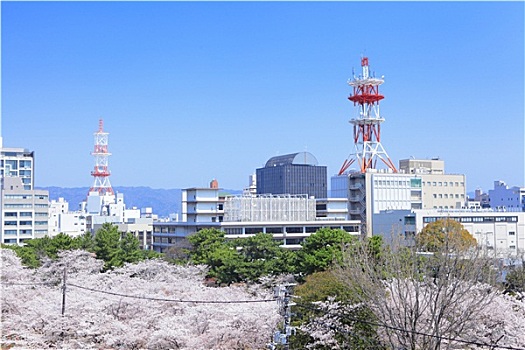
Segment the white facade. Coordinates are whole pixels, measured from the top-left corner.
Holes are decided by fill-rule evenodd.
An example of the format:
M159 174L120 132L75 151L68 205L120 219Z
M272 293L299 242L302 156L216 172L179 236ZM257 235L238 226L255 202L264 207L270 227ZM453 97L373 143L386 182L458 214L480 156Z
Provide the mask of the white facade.
M324 220L297 221L251 222L221 222L220 229L224 231L226 237L232 239L252 236L258 233L267 233L273 235L274 240L278 240L283 248L292 249L300 249L302 241L322 228L341 229L353 235L359 236L360 232L360 226L358 221L324 219Z
M476 211L462 210L429 210L425 211L415 211L416 217L416 228L422 228L427 224L441 218L450 218L459 222L475 237L481 247L493 252L495 256L500 257L515 256L520 251L525 253L525 213L521 212L512 213L499 211L483 210Z
M402 234L410 240L429 223L441 219L451 219L460 222L463 226L477 241L479 246L497 257L503 258L516 255L525 252L525 212L519 212L497 211L489 209L472 210L462 209L441 210L437 209L383 212L375 215L374 224L374 234L382 235L389 238L391 234Z
M444 162L440 160L423 160L411 159L400 161L400 172L396 173L387 169L368 169L366 173L351 173L332 177L332 196L342 197L343 192L347 193L349 213L349 219L362 221L363 234L370 237L375 233L372 231L374 215L384 211L427 209L460 209L466 206L466 186L465 175L459 174L444 174Z
M223 208L223 201L225 200L219 198L219 188L189 188L182 191L182 221L190 223L202 223L219 222L223 220L224 211Z
M69 203L62 198L57 199L59 200L52 200L49 207L49 236L53 237L59 233L63 233L73 237L80 236L86 232L86 215L79 211L77 212L69 212Z
M525 211L525 187L519 187L515 186L510 188L502 181L494 181L494 189L488 191L490 203L490 208L502 209L512 211Z
M0 144L0 177L16 177L20 178L23 184L23 189L28 190L32 190L34 185L34 152L21 148L3 148Z
M348 205L348 200L345 198L328 198L326 199L316 199L316 218L320 219L345 220L349 220Z
M1 177L0 190L0 225L1 243L6 244L23 244L27 239L40 238L48 234L48 218L49 196L48 191L40 190L27 190L22 178L11 176Z
M224 222L235 222L258 221L264 222L273 221L305 221L314 220L316 216L316 199L303 195L256 195L247 194L239 196L227 196L224 201Z
M359 235L360 225L359 221L346 220L347 211L346 204L346 199L323 199L324 207L318 212L322 217L316 217L316 200L305 196L279 196L265 195L257 196L251 195L247 192L242 196L230 196L223 198L219 197L219 189L201 188L190 188L182 191L182 222L154 222L153 227L153 247L155 251L163 252L170 247L184 241L187 236L203 229L214 228L224 231L227 238L232 238L244 237L262 232L272 234L276 240L280 241L283 248L298 249L302 240L324 227L342 229L352 234Z

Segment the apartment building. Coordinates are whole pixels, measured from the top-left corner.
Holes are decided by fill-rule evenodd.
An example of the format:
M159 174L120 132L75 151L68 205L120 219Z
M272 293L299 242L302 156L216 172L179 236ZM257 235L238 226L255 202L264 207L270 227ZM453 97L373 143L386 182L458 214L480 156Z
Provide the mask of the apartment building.
M1 211L0 219L1 239L2 244L15 244L22 245L27 239L40 238L48 234L48 218L49 196L48 191L27 189L27 184L23 182L22 178L14 176L1 177L0 205Z

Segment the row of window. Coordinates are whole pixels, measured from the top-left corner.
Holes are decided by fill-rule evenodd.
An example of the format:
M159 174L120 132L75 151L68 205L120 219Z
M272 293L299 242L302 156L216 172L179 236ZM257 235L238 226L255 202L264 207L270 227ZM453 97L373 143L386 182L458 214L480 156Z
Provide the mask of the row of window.
M433 194L433 198L446 198L444 199L453 198L463 198L466 196L463 194Z
M4 199L32 199L34 195L30 194L4 194ZM35 195L36 200L37 199L46 200L48 199L48 195Z
M485 217L480 216L470 217L466 216L464 217L447 217L447 218L458 222L465 223L475 222L479 223L502 222L518 222L518 216L483 216ZM442 220L447 219L444 217L424 217L423 220L424 223L429 223L434 222L438 220Z
M460 187L458 186L464 187L464 182L451 182L453 181L447 182L438 182L434 181L434 182L427 181L426 183L424 182L423 181L423 185L437 187L445 187L449 186L451 187L455 186L456 187Z

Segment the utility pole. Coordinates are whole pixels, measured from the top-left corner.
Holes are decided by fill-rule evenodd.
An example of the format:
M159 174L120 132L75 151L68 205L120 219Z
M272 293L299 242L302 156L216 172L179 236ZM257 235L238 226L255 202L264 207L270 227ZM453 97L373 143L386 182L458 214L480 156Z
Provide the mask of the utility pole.
M66 268L64 268L63 275L62 294L62 307L61 314L63 317L65 312L66 294Z
M296 303L291 302L293 287L297 284L289 283L291 284L280 285L274 288L274 297L276 298L279 308L279 312L283 317L283 326L282 330L278 330L274 333L273 342L268 345L268 349L272 350L276 349L278 345L282 345L284 350L289 350L289 342L288 337L295 334L295 327L291 327L291 307Z

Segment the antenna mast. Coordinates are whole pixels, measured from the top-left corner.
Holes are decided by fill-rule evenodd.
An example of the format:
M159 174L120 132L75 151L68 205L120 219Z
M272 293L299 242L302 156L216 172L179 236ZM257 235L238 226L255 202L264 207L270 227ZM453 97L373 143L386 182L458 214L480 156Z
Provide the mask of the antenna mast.
M347 98L356 105L359 113L358 117L351 119L349 123L353 124L355 151L343 164L338 175L342 175L357 159L360 172L364 173L369 169L376 169L377 159L380 159L388 168L397 174L397 170L387 154L380 141L380 125L385 119L380 117L379 108L379 101L383 99L383 95L379 94L379 86L384 82L383 78L376 78L369 75L368 57L361 57L362 74L358 77L354 76L348 83L353 89L353 93Z
M108 169L108 157L112 154L108 152L108 133L103 131L103 120L99 119L99 127L98 131L94 133L94 150L91 154L95 157L95 163L94 170L90 173L94 178L94 183L89 191L91 192L95 191L102 195L115 195L109 180L110 173Z

